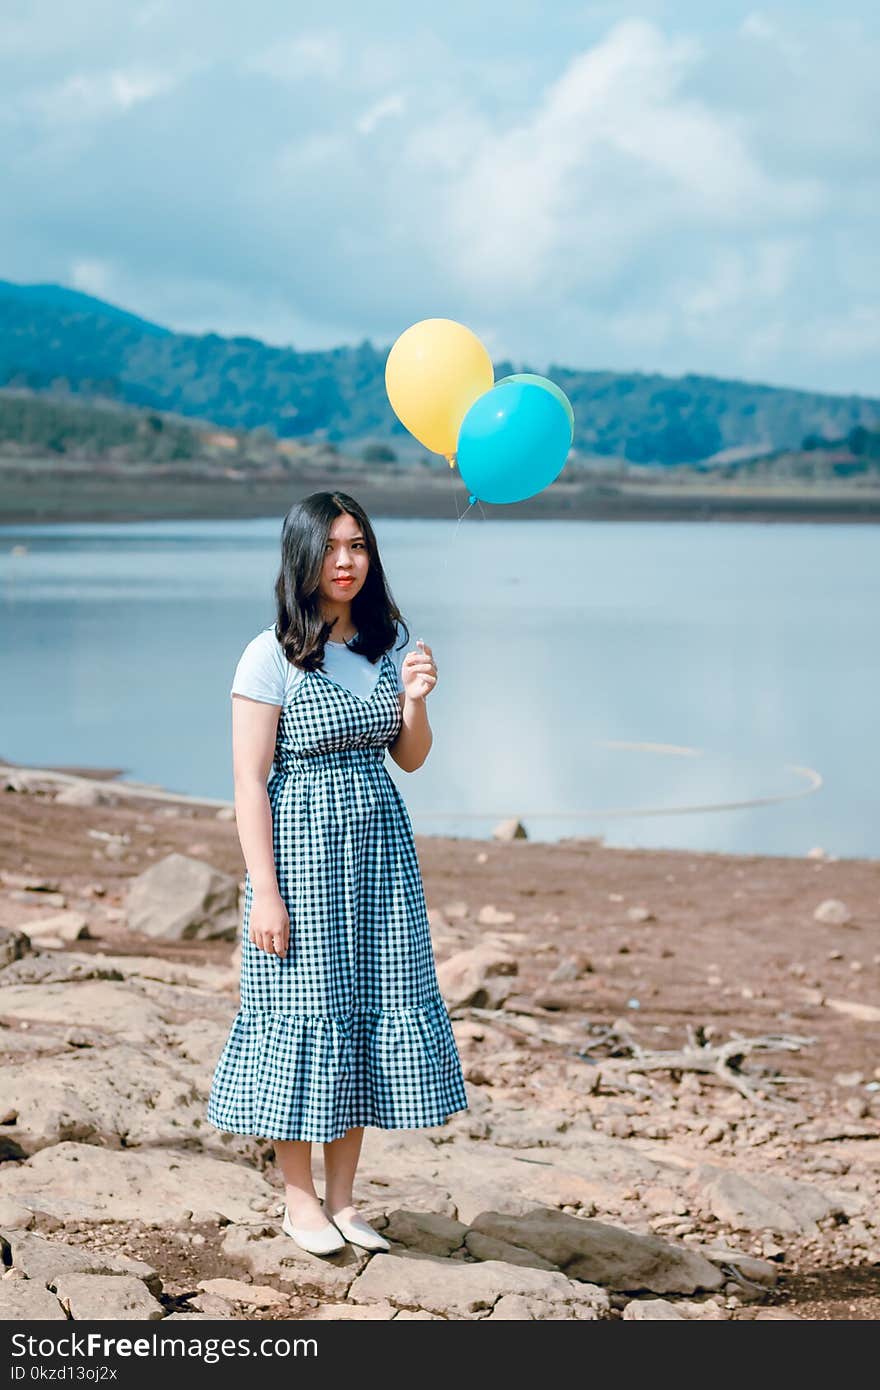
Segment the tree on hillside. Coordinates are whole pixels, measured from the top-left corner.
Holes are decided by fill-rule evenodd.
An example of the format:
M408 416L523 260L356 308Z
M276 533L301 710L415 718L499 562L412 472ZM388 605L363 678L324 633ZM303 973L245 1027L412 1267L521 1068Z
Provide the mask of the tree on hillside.
M363 461L369 464L378 463L392 463L397 461L397 453L388 445L377 442L371 442L364 446L360 453Z

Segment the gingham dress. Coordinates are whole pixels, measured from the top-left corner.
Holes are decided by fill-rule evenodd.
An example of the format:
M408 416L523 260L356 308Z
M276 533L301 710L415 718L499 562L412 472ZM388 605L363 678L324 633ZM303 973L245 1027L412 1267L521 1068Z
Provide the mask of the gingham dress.
M370 698L362 699L320 670L305 672L280 712L274 760L268 783L277 884L290 916L290 942L285 958L261 950L248 939L252 889L249 872L245 879L239 1006L213 1076L206 1117L219 1130L282 1139L333 1141L355 1125L399 1129L441 1125L449 1114L468 1108L461 1064L446 1007L439 990L425 901L410 819L402 797L384 764L385 749L397 735L402 719L393 660L386 652Z

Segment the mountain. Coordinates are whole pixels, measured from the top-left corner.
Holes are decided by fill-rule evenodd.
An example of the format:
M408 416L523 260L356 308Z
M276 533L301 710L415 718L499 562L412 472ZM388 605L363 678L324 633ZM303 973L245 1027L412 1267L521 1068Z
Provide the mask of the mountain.
M52 306L75 313L93 314L106 318L122 320L138 327L143 333L163 336L172 332L167 328L151 322L105 301L79 291L55 284L21 285L0 279L0 300L17 300L30 304L37 303Z
M376 348L369 342L315 353L269 346L251 337L177 334L101 301L60 286L18 286L0 281L0 386L60 392L142 406L245 430L267 425L280 438L322 438L339 445L385 439L405 451L411 439L392 412L383 386L387 348ZM731 450L759 453L799 447L805 436L837 440L859 426L869 429L880 427L880 401L856 396L840 396L692 375L673 378L657 374L580 371L559 364L546 372L569 394L576 415L575 448L584 453L624 457L634 462L668 464L697 462ZM529 369L528 364L497 363L495 377Z

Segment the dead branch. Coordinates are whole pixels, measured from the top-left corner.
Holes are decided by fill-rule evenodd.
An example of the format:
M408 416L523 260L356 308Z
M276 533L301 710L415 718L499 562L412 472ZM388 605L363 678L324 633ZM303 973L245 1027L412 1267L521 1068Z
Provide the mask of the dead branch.
M764 1035L751 1038L736 1036L722 1043L714 1044L703 1041L703 1031L688 1027L688 1044L681 1049L665 1051L644 1049L632 1038L627 1039L631 1056L603 1058L600 1068L601 1082L615 1084L618 1073L665 1071L672 1073L692 1072L714 1076L723 1083L734 1088L755 1106L773 1107L776 1102L759 1094L740 1071L740 1065L746 1056L760 1052L799 1051L802 1047L815 1043L816 1038L783 1034ZM595 1041L579 1052L578 1056L591 1061L590 1052L598 1045L608 1045L604 1036L600 1043ZM763 1079L778 1084L791 1078L773 1076L768 1069L762 1068Z
M703 1025L686 1025L687 1043L683 1048L668 1051L643 1048L632 1035L618 1024L602 1026L588 1042L575 1046L540 1028L538 1011L529 1015L529 1025L516 1023L516 1015L503 1010L464 1006L455 1011L455 1018L468 1017L483 1021L507 1036L525 1036L531 1041L545 1043L596 1066L591 1092L598 1093L603 1087L645 1095L651 1091L630 1079L629 1074L666 1071L672 1074L690 1072L709 1075L734 1088L755 1107L776 1108L779 1102L759 1094L741 1069L742 1060L753 1054L785 1051L794 1052L816 1042L816 1038L797 1035L773 1034L747 1038L739 1034L721 1043L710 1043ZM759 1067L750 1079L759 1079L765 1084L803 1084L801 1078L774 1075L772 1068ZM607 1053L600 1058L591 1054L601 1050Z

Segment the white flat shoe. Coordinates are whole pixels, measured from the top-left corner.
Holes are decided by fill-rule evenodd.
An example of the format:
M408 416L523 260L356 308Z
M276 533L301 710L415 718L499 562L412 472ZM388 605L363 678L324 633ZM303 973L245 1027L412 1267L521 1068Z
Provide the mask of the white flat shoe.
M335 1253L345 1248L345 1240L340 1238L340 1230L328 1220L318 1229L304 1229L293 1225L286 1204L281 1228L284 1232L295 1240L298 1245L309 1253L320 1254L328 1254Z
M349 1218L338 1214L334 1216L331 1212L330 1217L335 1226L349 1242L370 1251L389 1251L391 1247L389 1242L361 1217Z

